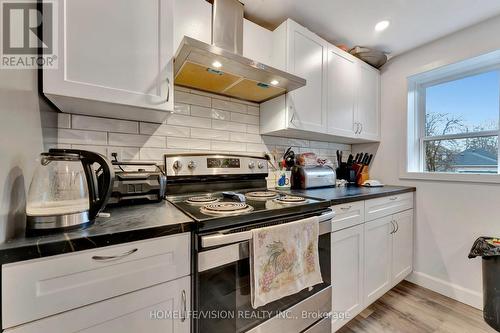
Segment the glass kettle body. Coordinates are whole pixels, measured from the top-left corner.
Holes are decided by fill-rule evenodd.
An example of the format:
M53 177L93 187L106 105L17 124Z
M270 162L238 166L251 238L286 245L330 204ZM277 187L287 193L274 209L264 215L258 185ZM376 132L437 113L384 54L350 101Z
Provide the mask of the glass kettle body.
M64 230L84 227L90 225L105 206L111 194L114 176L113 168L110 162L103 156L97 153L83 150L63 149L52 149L47 153L41 153L40 162L33 177L29 190L26 209L27 217L27 234L34 234L46 231ZM96 162L99 166L95 169Z

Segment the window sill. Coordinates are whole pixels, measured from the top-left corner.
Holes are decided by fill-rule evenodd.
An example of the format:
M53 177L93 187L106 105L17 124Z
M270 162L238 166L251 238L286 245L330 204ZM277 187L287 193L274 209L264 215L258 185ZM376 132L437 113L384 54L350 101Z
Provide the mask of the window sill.
M466 174L444 173L413 172L405 172L400 175L400 179L435 181L461 182L480 183L500 184L500 174Z

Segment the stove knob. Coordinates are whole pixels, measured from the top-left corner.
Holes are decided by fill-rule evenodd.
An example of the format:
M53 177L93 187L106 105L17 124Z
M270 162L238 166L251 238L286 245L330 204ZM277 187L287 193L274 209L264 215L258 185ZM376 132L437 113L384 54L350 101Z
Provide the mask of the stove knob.
M177 160L173 163L173 168L178 171L182 168L182 164L181 161Z
M263 162L259 162L258 164L258 168L261 169L265 168L264 167L264 163Z
M188 164L188 168L191 169L191 170L196 168L196 162L194 161L190 161Z
M248 165L249 169L254 169L255 167L255 163L256 162L250 161Z

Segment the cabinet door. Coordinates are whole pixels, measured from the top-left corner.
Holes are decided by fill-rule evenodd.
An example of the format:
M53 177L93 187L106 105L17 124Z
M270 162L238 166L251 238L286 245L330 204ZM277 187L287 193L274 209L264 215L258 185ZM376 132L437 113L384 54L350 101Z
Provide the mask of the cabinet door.
M393 235L393 246L392 250L393 254L392 267L392 280L394 286L403 280L407 276L411 273L413 265L413 210L408 210L403 212L393 215L393 220L396 225L396 231Z
M332 259L332 309L334 315L332 323L334 331L338 329L359 313L363 308L363 252L364 232L363 225L356 226L332 233L331 247ZM342 319L337 316L346 312L349 314L349 318Z
M307 80L306 86L287 94L287 113L288 123L290 127L313 132L326 133L327 122L326 119L326 90L327 42L305 28L290 20L287 20L287 39L288 43L287 54L288 71Z
M392 217L390 216L365 223L364 228L365 237L364 248L364 300L366 307L376 300L391 288L392 235L391 233L393 230Z
M353 137L355 134L355 126L356 96L357 70L358 72L357 64L344 52L331 45L328 51L328 79L327 102L327 111L328 133L341 136Z
M357 113L356 118L360 125L359 137L371 140L379 140L380 136L380 72L365 63L359 61L359 80L358 84Z
M51 95L63 96L163 111L173 110L173 88L172 84L173 44L172 0L157 0L153 1L139 0L75 0L58 2L58 45L60 51L58 69L45 69L43 73L44 93ZM103 117L107 113L103 107Z
M183 278L97 303L36 321L4 331L6 333L38 333L42 332L61 333L112 333L116 332L125 333L138 333L142 332L155 333L190 333L190 321L187 317L187 312L190 308L189 302L190 298L190 276Z

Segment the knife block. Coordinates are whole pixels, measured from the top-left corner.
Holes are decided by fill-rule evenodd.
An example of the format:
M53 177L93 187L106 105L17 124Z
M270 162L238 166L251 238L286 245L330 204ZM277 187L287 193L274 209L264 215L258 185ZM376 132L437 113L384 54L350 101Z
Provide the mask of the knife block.
M358 175L357 179L357 183L358 185L362 185L365 181L370 179L368 169L367 167L364 167L360 174Z

